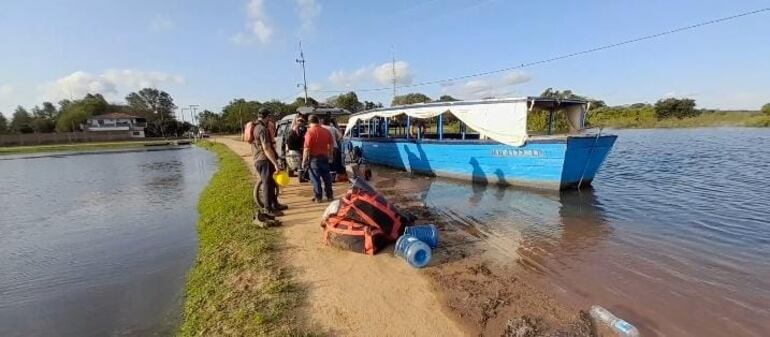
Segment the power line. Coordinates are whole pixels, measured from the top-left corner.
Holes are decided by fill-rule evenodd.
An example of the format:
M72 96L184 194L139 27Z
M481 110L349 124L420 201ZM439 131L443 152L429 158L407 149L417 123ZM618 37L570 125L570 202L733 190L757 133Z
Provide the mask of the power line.
M515 70L553 62L569 58L596 52L639 42L682 32L702 27L736 19L765 12L770 11L770 7L767 7L734 15L702 22L636 38L593 48L561 55L549 58L494 70L436 80L420 82L406 85L398 86L398 88L407 88L438 84L450 82ZM320 92L335 93L353 91L360 92L368 92L390 90L394 88L388 87L380 87L378 88L350 89L346 90L310 90L316 92Z

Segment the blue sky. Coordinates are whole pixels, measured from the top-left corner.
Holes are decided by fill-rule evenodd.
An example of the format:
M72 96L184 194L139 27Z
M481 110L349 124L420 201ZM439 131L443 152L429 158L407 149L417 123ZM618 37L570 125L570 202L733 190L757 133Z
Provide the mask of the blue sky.
M100 91L111 101L121 102L128 92L150 85L171 92L179 106L195 104L218 112L231 98L294 100L302 74L295 60L302 39L307 59L309 86L314 90L341 90L389 86L392 77L391 56L395 52L398 84L416 83L512 66L769 6L769 1L552 1L454 0L442 1L204 0L130 1L90 0L52 0L2 1L0 9L0 111L9 117L16 105L32 106L43 101L82 96L86 92ZM700 107L754 109L770 101L770 12L764 13L657 39L515 71L438 85L398 90L400 94L416 90L434 97L447 93L465 99L488 97L535 95L548 87L568 89L616 104L651 102L666 96L693 97ZM392 93L388 91L359 93L359 98L389 103ZM333 93L311 91L311 96L323 99Z

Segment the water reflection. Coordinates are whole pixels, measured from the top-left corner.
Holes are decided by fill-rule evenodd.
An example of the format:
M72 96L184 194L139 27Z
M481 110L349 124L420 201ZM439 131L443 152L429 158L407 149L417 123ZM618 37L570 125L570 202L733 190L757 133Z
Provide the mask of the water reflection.
M375 186L387 194L402 196L423 201L433 212L438 214L446 233L455 236L454 240L478 246L491 257L506 263L519 263L540 272L549 269L538 255L546 251L551 256L580 254L583 249L592 249L611 234L611 230L602 207L593 190L573 191L558 193L540 192L478 182L466 182L440 178L421 177L377 167Z
M3 188L0 200L0 336L44 336L171 335L178 313L185 275L194 258L196 243L195 225L198 194L207 182L216 165L214 157L204 150L189 148L182 150L90 154L81 156L61 155L0 161L0 184Z

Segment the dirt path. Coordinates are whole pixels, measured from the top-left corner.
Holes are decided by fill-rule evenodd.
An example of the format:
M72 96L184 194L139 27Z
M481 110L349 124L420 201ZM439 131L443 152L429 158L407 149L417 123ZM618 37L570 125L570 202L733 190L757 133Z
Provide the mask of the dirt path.
M281 202L291 207L281 219L284 224L282 231L287 243L283 255L289 266L295 271L296 279L308 292L307 304L300 314L309 329L337 336L463 336L463 332L444 310L431 281L424 273L410 267L403 261L384 251L374 257L328 248L321 243L320 217L327 204L311 203L312 192L310 184L299 184L294 179L291 185L281 191ZM240 155L253 171L251 151L247 144L230 138L222 137L213 140L224 144ZM345 185L339 184L334 195L344 193Z

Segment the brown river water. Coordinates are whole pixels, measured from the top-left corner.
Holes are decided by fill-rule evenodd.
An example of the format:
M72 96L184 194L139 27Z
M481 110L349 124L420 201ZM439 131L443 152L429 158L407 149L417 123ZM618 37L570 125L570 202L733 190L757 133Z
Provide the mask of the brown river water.
M562 301L586 310L590 305L599 304L636 325L644 336L770 336L770 129L717 128L676 130L623 130L614 149L590 190L553 193L474 184L438 178L412 177L402 172L378 168L374 171L381 188L415 194L434 214L438 214L450 232L466 232L466 244L484 247L483 258L495 263L512 265L520 270L521 277L537 284Z

